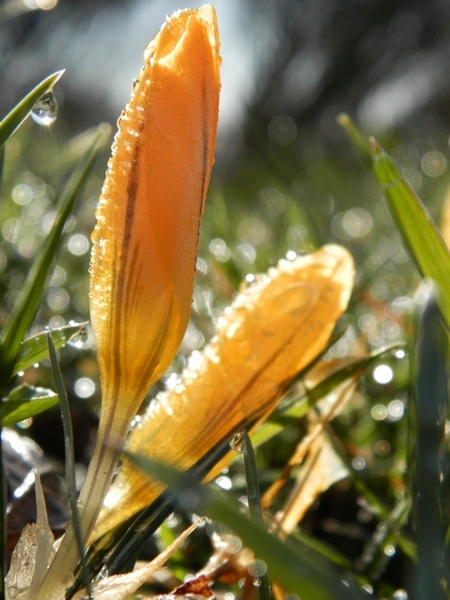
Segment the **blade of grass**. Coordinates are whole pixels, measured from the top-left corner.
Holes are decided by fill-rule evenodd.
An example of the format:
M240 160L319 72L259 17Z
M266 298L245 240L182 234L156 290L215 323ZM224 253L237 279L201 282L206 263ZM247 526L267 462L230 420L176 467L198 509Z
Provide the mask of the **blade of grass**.
M326 428L327 432L335 450L346 468L353 483L356 489L366 501L371 512L384 521L391 530L396 541L407 556L413 560L417 560L417 553L415 545L409 538L402 528L408 511L399 511L399 515L398 522L392 520L392 514L379 497L371 488L367 482L361 477L361 473L354 469L351 459L342 444L339 438L336 434L331 423L327 423Z
M48 357L48 345L47 338L50 332L46 331L29 338L22 342L19 354L13 369L12 375L19 373ZM87 323L80 323L78 324L65 326L51 331L50 334L56 349L60 348L72 339L80 334Z
M2 427L7 427L26 419L34 416L58 404L58 396L51 390L43 388L37 388L26 385L17 388L11 392L7 399L0 403L0 422Z
M303 545L310 548L331 562L340 567L349 571L352 571L354 567L351 560L341 554L333 548L322 541L315 538L301 531L296 531L292 533L292 537L299 540Z
M306 415L316 402L331 392L347 379L354 377L361 371L367 368L374 361L378 360L380 356L399 348L403 348L403 344L395 343L373 351L368 355L360 358L356 358L351 364L345 363L343 367L338 369L311 388L301 394L297 394L287 401L283 402L268 420L259 427L256 432L252 433L252 442L255 448L259 446L281 432L287 425L286 419L298 419Z
M337 116L337 123L344 129L349 138L360 153L365 162L370 165L372 164L372 156L370 144L368 140L357 127L350 117L347 114L343 113Z
M4 170L5 154L5 148L6 147L2 146L0 148L0 192L2 188L3 174Z
M442 323L434 294L433 285L425 281L419 290L418 299L423 304L415 342L414 365L413 371L414 391L410 408L411 414L410 472L412 476L412 511L414 520L418 557L418 561L411 587L411 596L412 600L443 599L447 597L442 585L446 577L446 569L444 563L447 522L443 504L441 471L442 463L442 451L445 438L445 421L448 409L447 374L447 336Z
M177 498L174 492L166 491L137 517L133 521L130 527L108 559L104 571L110 575L123 572L126 566L136 559L139 552L144 544L162 523L177 506ZM229 440L224 440L215 448L189 470L189 476L199 484L207 474L230 450Z
M252 549L257 557L265 562L272 575L287 591L309 600L363 600L366 596L357 589L347 574L319 556L296 540L294 545L289 539L282 540L258 525L241 513L238 502L228 493L224 494L214 487L198 486L189 475L177 471L169 466L160 464L141 456L128 454L129 458L135 462L142 470L178 491L180 505L187 510L199 513L205 512L211 517L223 523L240 537L245 546Z
M75 532L75 537L79 552L83 577L83 582L88 592L89 600L93 600L91 592L89 572L87 564L83 540L79 511L77 503L76 480L75 476L76 470L74 452L74 444L72 422L69 403L58 361L55 347L51 335L48 333L48 348L54 382L60 401L60 407L64 433L66 482L67 488L68 500L71 512L71 516Z
M408 251L422 277L434 280L441 292L437 298L437 303L448 326L450 326L450 253L437 228L424 206L404 177L394 161L378 144L375 140L371 140L375 178L383 189L388 205Z
M109 554L107 561L101 568L95 580L111 575L128 572L132 569L141 549L158 528L178 506L177 492L166 490L149 506L122 527L108 535L93 547L90 557L91 572L95 572L95 565L99 565L104 555ZM230 447L228 439L223 441L189 470L189 474L198 484L211 469L229 452ZM72 587L65 593L68 600L83 586L82 578L78 576ZM120 537L124 530L125 534Z
M249 514L252 521L262 528L265 528L262 508L258 473L255 454L250 437L246 429L243 433L243 439L244 445L243 449L245 470L247 485L247 493L249 508ZM260 582L259 591L259 596L260 600L270 600L271 596L269 578L267 572L258 577Z
M57 209L57 215L54 223L31 267L20 294L7 322L0 338L0 368L2 373L0 387L0 397L4 396L16 362L22 341L34 318L40 303L42 295L55 255L60 244L65 224L72 211L74 202L89 173L95 159L109 137L110 127L102 124L97 130L89 148L70 178L61 195Z
M52 89L63 74L65 70L61 70L49 76L41 82L16 105L0 123L0 147L2 147L7 140L28 116L33 107L44 94Z

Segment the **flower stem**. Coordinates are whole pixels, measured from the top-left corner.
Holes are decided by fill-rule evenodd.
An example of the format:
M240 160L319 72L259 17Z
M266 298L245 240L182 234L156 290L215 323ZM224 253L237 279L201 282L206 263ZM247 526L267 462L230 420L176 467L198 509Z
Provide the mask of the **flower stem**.
M80 513L83 542L87 541L96 521L112 479L127 433L127 428L119 434L112 435L110 422L103 427L101 422L94 452L78 502ZM80 558L77 547L73 525L70 523L53 560L41 584L37 600L63 600L65 596L65 590L73 582L73 572Z

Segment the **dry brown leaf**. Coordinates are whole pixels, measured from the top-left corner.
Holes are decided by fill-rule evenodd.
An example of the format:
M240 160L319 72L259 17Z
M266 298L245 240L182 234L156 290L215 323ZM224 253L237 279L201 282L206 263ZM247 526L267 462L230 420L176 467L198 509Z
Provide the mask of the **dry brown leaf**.
M156 571L162 567L171 556L175 552L180 548L191 533L198 527L202 520L200 519L180 534L176 540L166 549L162 552L152 561L145 566L137 569L130 573L119 575L114 575L101 580L94 585L92 591L95 600L126 600L140 588L151 576ZM81 590L74 596L74 600L83 600L86 596L86 590Z
M361 368L357 373L337 387L334 391L318 402L315 407L319 412L310 411L308 415L309 423L307 432L298 445L296 449L285 466L281 475L265 492L262 501L264 507L268 508L273 502L276 496L288 480L293 469L302 463L315 442L317 437L322 435L324 426L341 412L354 390L357 381L364 368ZM306 387L313 387L334 373L345 365L350 365L360 359L352 358L346 358L319 362L306 376L304 380Z
M191 599L193 596L205 598L215 597L210 587L207 579L205 575L200 575L189 580L185 583L176 588L172 593L171 596L184 596L182 597L189 596Z
M29 600L36 597L37 592L53 553L53 547L54 537L48 522L44 496L39 477L36 473L35 480L37 515L36 523L26 525L12 554L11 565L6 578L6 600Z
M351 378L345 381L322 401L318 412L310 411L308 418L308 432L298 445L280 479L274 483L264 496L264 505L268 506L286 481L292 470L297 465L301 465L295 484L283 508L276 516L275 521L278 529L287 534L291 533L318 497L332 485L348 475L347 470L335 451L324 428L326 424L339 414L353 395L357 383L358 373Z
M354 267L352 258L348 251L338 245L328 245L310 254L283 261L238 294L229 310L219 319L216 336L201 353L195 353L180 381L173 389L159 395L131 434L126 450L187 470L217 444L231 434L274 408L287 384L312 362L325 348L336 322L345 310L353 287ZM161 487L126 460L107 497L91 541L149 504L162 491Z
M300 521L318 497L332 485L348 475L347 470L333 448L326 432L322 429L310 445L308 455L300 470L294 487L284 508L277 516L276 522L278 527L288 534L294 531Z

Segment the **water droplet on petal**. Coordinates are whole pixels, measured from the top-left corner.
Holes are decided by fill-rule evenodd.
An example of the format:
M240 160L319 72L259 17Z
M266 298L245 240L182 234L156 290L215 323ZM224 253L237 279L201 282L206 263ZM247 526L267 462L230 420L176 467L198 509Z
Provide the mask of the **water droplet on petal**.
M289 261L293 261L297 258L298 254L298 253L292 250L289 250L286 255L286 259Z
M230 448L235 451L238 452L243 452L245 447L244 436L242 432L234 434L230 442Z
M45 126L51 125L56 119L58 115L58 105L55 97L52 91L49 91L41 97L41 98L34 106L31 111L31 115L34 121L40 125Z

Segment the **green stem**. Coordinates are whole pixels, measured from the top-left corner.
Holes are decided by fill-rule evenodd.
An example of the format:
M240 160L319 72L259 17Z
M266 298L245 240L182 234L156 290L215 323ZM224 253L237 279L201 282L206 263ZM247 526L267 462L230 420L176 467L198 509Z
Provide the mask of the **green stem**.
M109 421L103 428L101 423L94 452L78 502L81 518L81 527L84 544L88 540L101 509L125 441L128 428L118 435L111 435L111 425ZM80 558L77 547L73 525L70 523L58 550L40 587L39 595L36 600L60 600L64 598L65 590L73 582L73 572Z

